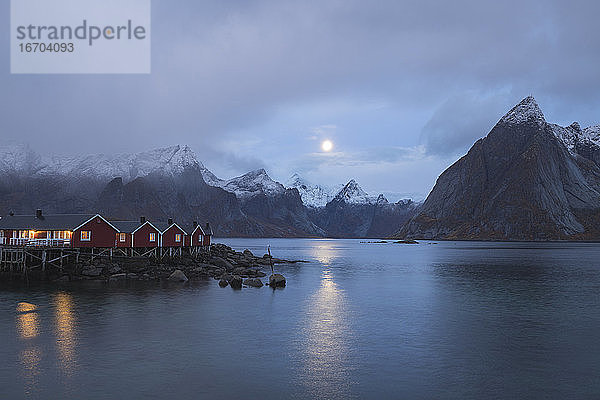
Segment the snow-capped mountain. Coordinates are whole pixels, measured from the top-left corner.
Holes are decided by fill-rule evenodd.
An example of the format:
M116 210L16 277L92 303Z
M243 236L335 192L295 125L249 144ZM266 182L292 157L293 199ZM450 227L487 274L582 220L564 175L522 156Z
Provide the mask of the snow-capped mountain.
M515 106L506 114L501 118L500 122L507 124L521 124L527 122L534 122L538 124L542 124L545 123L545 119L544 115L533 96L528 96Z
M110 179L120 176L126 182L155 173L174 176L181 173L187 167L201 167L193 151L187 146L179 145L131 154L100 154L77 156L53 156L43 157L38 155L27 146L20 145L18 146L8 146L0 148L0 172L15 171L47 176L85 177L89 178Z
M550 126L555 136L562 141L571 153L576 152L576 146L579 144L600 146L600 126L592 126L582 129L579 123L575 122L566 127L555 124L549 124L547 123L544 115L533 96L528 96L508 112L499 122L510 125L518 125L529 122L533 122L540 126L548 124Z
M577 122L565 127L547 122L534 98L530 96L524 99L501 118L487 135L476 142L466 154L442 173L424 203L414 217L400 229L398 236L406 238L533 240L597 240L600 235L597 224L600 219L600 165L599 126L582 129Z
M334 201L339 202L344 202L348 204L374 204L379 201L383 201L384 199L387 204L387 200L382 194L378 197L373 197L369 195L362 189L354 179L352 179L338 192L334 198Z
M285 186L271 178L263 168L228 180L220 179L200 162L188 146L177 145L133 154L101 154L77 156L41 156L27 146L0 146L0 192L8 194L0 199L0 213L11 211L26 212L39 207L50 212L102 212L109 216L127 219L143 215L157 220L176 216L180 221L209 220L222 234L234 236L290 236L381 237L393 233L412 211L412 207L389 204L385 196L371 197L353 180L333 188L311 184L295 173Z
M205 181L212 186L220 187L227 191L235 194L239 199L246 199L260 194L264 194L268 196L282 195L285 191L285 187L280 183L272 180L264 169L255 170L229 180L223 180L218 178L211 172L205 168L201 171Z
M337 185L333 188L315 184L313 184L301 177L295 172L285 184L285 187L290 188L296 188L300 195L305 206L314 208L323 207L334 198L337 193L342 189L344 185Z
M592 126L582 130L579 123L575 122L567 127L563 127L556 124L550 124L552 128L554 135L562 141L571 153L578 151L575 149L579 145L587 145L600 146L600 126Z

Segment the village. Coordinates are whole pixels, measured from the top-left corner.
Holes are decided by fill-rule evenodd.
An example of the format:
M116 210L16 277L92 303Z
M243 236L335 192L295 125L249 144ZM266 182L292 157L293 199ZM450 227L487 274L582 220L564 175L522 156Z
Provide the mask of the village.
M213 232L208 222L204 227L194 221L191 226L179 224L169 217L166 222L152 221L142 216L137 220L111 220L99 214L45 214L39 208L34 215L16 215L12 212L0 219L0 273L3 277L55 281L90 280L118 281L123 280L162 280L185 282L191 279L213 278L219 280L219 285L223 287L230 285L234 288L245 286L261 287L264 283L259 279L267 275L259 269L266 266L271 266L270 285L276 287L285 286L285 277L274 273L273 264L291 261L274 258L269 254L257 258L248 249L242 253L236 252L227 246L211 243Z

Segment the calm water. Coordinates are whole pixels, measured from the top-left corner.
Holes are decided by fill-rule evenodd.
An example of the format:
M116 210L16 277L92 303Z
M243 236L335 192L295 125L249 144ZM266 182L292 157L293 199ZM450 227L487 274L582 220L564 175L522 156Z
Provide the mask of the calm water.
M230 239L221 241L239 250L247 248L262 256L268 243L277 257L310 260L306 263L278 267L288 279L287 289L220 289L215 280L185 285L134 284L67 284L28 288L0 286L0 398L133 399L137 398L218 399L406 398L410 399L527 398L585 399L600 398L600 244L423 243L418 245L364 244L354 240ZM23 314L16 311L20 301L36 305L37 311Z

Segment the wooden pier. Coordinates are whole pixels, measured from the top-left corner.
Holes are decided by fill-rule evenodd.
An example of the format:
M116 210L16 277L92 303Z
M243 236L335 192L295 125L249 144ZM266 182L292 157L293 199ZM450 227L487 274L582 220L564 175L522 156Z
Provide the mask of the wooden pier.
M38 247L16 246L0 246L0 274L6 276L28 278L29 274L34 271L44 274L49 270L63 274L66 266L76 266L86 261L92 261L99 259L114 261L153 259L157 261L187 257L196 259L210 250L210 246L196 247L172 247L164 248L160 247L144 248L85 248L75 249L60 247Z

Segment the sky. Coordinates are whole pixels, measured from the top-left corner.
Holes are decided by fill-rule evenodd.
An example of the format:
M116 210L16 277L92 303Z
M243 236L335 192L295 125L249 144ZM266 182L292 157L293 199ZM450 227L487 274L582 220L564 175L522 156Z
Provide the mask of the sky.
M355 178L369 194L385 193L391 201L406 197L424 199L441 172L464 154L477 138L484 137L502 115L523 98L533 94L549 121L565 125L578 120L583 127L600 123L600 3L593 1L486 1L480 0L428 1L328 1L246 0L242 1L152 0L152 74L143 75L11 75L9 55L9 0L0 1L0 48L0 141L6 143L26 143L39 152L52 154L137 152L176 144L188 144L201 161L219 177L228 178L262 167L275 179L284 182L294 171L313 182L332 186ZM330 153L321 150L324 139L334 143Z

